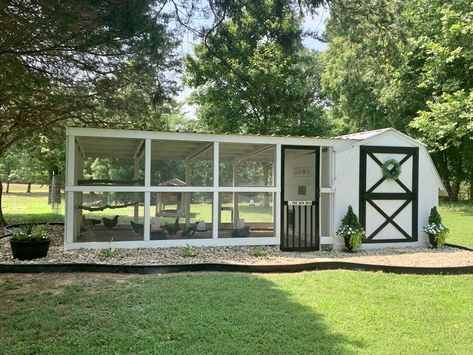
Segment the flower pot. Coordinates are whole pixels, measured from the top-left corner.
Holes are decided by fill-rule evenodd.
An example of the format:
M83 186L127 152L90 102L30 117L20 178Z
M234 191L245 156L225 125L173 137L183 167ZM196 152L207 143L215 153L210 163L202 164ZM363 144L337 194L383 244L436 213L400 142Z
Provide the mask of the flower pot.
M50 241L49 239L37 240L17 240L11 239L10 241L13 257L20 260L28 260L45 257L48 252Z
M438 248L438 244L436 238L434 234L428 234L429 241L431 244L433 249L434 248Z
M348 252L353 253L354 251L352 247L349 242L350 240L350 238L348 237L344 237L344 242L346 247L348 251Z

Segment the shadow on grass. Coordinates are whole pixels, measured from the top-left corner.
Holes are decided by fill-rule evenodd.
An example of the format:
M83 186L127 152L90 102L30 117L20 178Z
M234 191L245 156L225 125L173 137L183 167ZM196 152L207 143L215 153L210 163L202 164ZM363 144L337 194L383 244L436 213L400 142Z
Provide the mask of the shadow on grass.
M288 293L267 279L253 275L200 274L191 276L183 275L168 277L140 277L118 281L100 281L70 284L62 290L49 283L38 292L37 287L23 284L18 287L29 290L21 296L21 302L15 299L11 300L0 323L0 332L7 335L0 347L0 352L23 353L58 353L66 349L71 353L126 353L245 354L264 354L268 353L287 354L314 353L349 354L360 350L363 344L331 331L320 314L315 310L294 301ZM10 299L13 293L18 294L18 290L4 285L0 290L1 300ZM315 294L310 297L325 297ZM31 279L31 283L40 281Z

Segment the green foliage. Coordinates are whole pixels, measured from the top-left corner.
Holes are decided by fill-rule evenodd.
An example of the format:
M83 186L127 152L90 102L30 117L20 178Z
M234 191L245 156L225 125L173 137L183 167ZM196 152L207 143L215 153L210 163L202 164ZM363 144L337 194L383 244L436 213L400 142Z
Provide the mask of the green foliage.
M352 208L351 204L348 208L347 212L343 218L341 224L336 233L336 234L341 236L348 241L351 250L355 251L357 249L362 245L363 240L365 236L365 232Z
M386 179L390 180L394 180L398 178L401 173L401 166L397 160L393 159L389 159L383 163L382 168L383 175Z
M197 89L192 96L192 102L199 106L198 112L199 118L211 131L245 133L314 135L326 133L329 126L325 118L323 99L320 94L320 73L322 69L318 53L304 50L301 43L301 18L289 1L264 1L262 2L250 2L224 20L216 30L208 35L203 42L195 47L195 56L186 56L186 84Z
M437 207L433 206L435 207L432 207L428 218L428 223L430 224L434 224L432 223L438 224L442 223L442 220L440 215L437 209Z
M119 251L113 248L109 248L101 250L100 254L103 258L110 259L116 258L119 255Z
M419 104L416 100L421 92L415 86L415 78L407 75L406 59L403 55L405 44L405 33L407 29L400 15L405 4L403 0L378 0L358 1L342 0L331 3L331 16L327 23L325 35L329 45L323 56L324 71L322 77L322 88L332 104L329 116L338 123L338 131L349 132L387 127L394 127L404 132L407 125L419 108Z
M251 255L255 257L260 257L265 256L267 255L269 251L267 246L257 246L253 248L252 247Z
M347 131L393 127L416 136L428 146L451 199L457 200L461 183L465 181L473 186L473 143L470 138L473 133L473 101L472 86L473 67L471 63L473 56L473 20L471 16L473 3L468 0L446 2L442 0L372 0L356 2L348 0L340 0L331 5L332 15L327 24L326 35L329 46L323 57L325 70L322 76L322 87L333 105L329 115L338 123L339 131Z
M19 231L15 231L12 237L13 241L14 240L28 241L26 240L34 241L45 240L49 239L50 229L49 225L45 224L36 224L30 223L24 225L20 227Z
M186 244L186 246L182 248L182 255L185 257L195 257L198 255L198 251L191 246L192 245Z
M434 236L436 242L438 247L443 247L445 243L447 235L449 230L446 226L442 224L442 220L440 215L435 205L431 210L428 220L428 224L423 227L424 232L430 235Z
M172 94L175 82L165 78L171 68L177 67L171 52L177 43L167 28L169 19L151 0L141 1L126 0L117 2L81 0L70 2L40 0L34 2L12 1L2 6L0 10L0 31L2 35L0 46L0 94L1 100L0 123L0 157L15 144L25 141L39 133L50 136L62 131L64 124L107 126L111 123L121 127L153 127L166 107L167 98Z

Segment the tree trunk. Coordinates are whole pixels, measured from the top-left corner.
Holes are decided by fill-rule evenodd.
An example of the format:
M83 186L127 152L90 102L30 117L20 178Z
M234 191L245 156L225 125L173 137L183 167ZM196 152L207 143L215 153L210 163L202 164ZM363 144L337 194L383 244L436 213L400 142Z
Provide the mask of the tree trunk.
M450 201L454 202L458 202L459 198L460 186L461 182L459 179L455 179L453 182L451 191L450 200Z
M6 185L6 189L5 193L9 193L10 186L10 182L11 181L7 180Z
M53 204L52 197L52 180L53 174L51 170L49 170L48 173L48 205L52 205Z
M473 172L470 177L469 195L469 201L472 202L473 202Z
M2 206L2 199L3 187L2 182L0 177L0 227L2 228L6 226L6 222L3 215Z
M31 193L31 187L32 183L30 182L29 182L27 187L27 191L25 192L30 193Z

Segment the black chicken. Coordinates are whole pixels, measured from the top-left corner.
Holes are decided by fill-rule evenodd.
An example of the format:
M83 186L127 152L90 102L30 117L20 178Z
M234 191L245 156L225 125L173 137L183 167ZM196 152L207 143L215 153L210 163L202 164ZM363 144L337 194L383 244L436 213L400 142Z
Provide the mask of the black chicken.
M119 215L117 215L112 219L111 219L104 217L102 219L103 222L105 227L110 230L118 224L118 221Z
M176 235L179 230L181 230L180 226L179 225L179 218L180 217L176 218L175 223L172 225L165 224L165 228L168 233L168 235L172 236Z
M130 221L130 223L134 232L138 234L143 234L144 230L144 224L136 223L132 221Z
M102 223L102 221L97 219L89 219L85 217L85 215L82 216L81 225L81 229L93 229L94 226Z
M184 231L182 235L185 236L193 236L195 234L197 226L199 222L194 223L196 224L190 226Z

